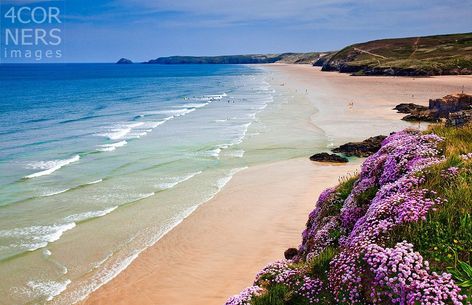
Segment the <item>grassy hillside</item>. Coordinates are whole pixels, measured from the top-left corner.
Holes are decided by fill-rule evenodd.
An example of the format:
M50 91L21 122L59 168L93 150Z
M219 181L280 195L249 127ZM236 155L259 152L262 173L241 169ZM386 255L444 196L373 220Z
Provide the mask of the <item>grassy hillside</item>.
M323 66L323 71L337 71L362 75L430 75L453 74L472 74L472 32L463 34L457 34L391 39L385 39L356 44L347 47L334 54Z
M472 177L472 125L459 128L446 127L437 125L424 133L408 130L396 133L385 139L380 150L365 161L359 174L342 179L338 186L328 189L321 194L314 210L310 213L298 252L293 259L283 260L270 264L257 275L254 285L228 300L227 305L240 305L377 304L470 304L472 293Z

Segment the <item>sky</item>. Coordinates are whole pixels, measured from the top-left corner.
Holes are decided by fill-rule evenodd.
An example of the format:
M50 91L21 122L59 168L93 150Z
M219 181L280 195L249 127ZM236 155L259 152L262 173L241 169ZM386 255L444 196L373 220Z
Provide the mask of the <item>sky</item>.
M114 62L123 57L139 62L163 56L178 55L220 55L319 51L336 50L353 43L385 38L468 32L472 32L472 0L261 0L71 0L0 0L2 13L2 41L4 48L5 28L42 28L48 31L55 27L60 28L61 42L59 46L42 46L38 48L45 52L48 48L56 51L60 47L62 62ZM4 15L10 6L21 7L59 7L61 24L12 24Z

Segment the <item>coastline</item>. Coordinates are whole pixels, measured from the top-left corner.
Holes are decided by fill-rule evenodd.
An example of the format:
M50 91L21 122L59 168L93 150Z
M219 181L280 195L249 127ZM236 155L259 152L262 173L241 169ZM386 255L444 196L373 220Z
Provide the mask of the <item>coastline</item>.
M235 175L220 193L199 208L152 247L143 252L128 268L88 297L83 304L190 304L222 304L231 295L250 285L255 273L269 262L281 258L284 250L289 247L297 247L308 212L313 209L313 203L324 188L334 185L339 177L358 169L361 160L342 166L321 165L309 162L307 157L303 159L295 159L253 166ZM356 140L414 125L398 120L402 117L391 109L396 103L411 102L423 104L430 98L444 95L461 89L460 79L472 79L453 76L422 79L383 77L353 77L337 73L321 73L318 69L303 65L277 65L269 65L274 74L274 82L283 81L282 91L290 91L305 95L317 110L311 118L330 140L329 146L336 146L350 140ZM349 102L354 102L354 108L346 107Z

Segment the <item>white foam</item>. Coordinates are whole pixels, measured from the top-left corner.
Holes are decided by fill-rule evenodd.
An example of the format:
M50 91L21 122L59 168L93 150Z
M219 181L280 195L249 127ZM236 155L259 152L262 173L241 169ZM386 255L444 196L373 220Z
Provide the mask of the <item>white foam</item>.
M117 125L113 127L109 128L107 132L95 134L98 136L102 136L114 141L117 140L123 139L135 128L137 128L145 124L144 122L139 122L135 123L128 123Z
M138 198L133 201L133 202L141 200L155 195L155 192L151 192L151 193L140 194Z
M247 133L249 126L253 123L252 122L245 124L241 125L242 128L242 132L240 136L235 139L232 143L234 145L242 143Z
M64 218L65 222L79 222L95 218L102 217L110 213L115 210L118 207L116 206L103 210L95 211L90 211L82 213L71 215Z
M174 187L179 184L184 182L202 173L202 171L200 171L198 172L193 173L183 176L176 177L172 178L169 178L170 182L162 183L157 186L161 189L169 189Z
M28 251L33 251L42 248L46 247L50 243L59 240L63 233L75 227L77 225L73 222L69 223L49 225L27 227L10 229L11 230L0 230L0 237L20 239L20 243L11 245L12 247L19 248L17 247L23 248Z
M217 147L217 148L210 150L206 151L205 154L218 159L222 150L222 147Z
M232 179L235 174L239 172L248 168L249 167L242 167L240 168L236 168L229 171L228 175L224 176L226 177L220 178L216 183L217 188L218 186L218 191L219 191Z
M180 106L176 106L176 107L181 108L201 108L206 106L210 103L208 102L206 103L188 103Z
M100 179L86 183L86 185L91 185L99 183L103 181L103 179Z
M30 168L35 169L43 169L42 171L31 174L23 177L27 179L48 175L71 163L79 161L80 157L79 155L76 155L68 159L62 160L42 161L29 163L27 166Z
M82 286L79 290L74 293L73 300L69 300L71 304L75 304L79 302L84 300L87 296L115 278L115 277L129 266L139 255L144 249L132 251L132 254L121 260L116 262L112 265L105 268L93 278L91 283L87 286ZM112 254L109 255L95 267L97 268L103 264L111 258Z
M229 151L226 153L227 155L239 158L242 158L244 156L245 152L244 150L235 150L233 151Z
M119 142L108 144L99 145L100 148L96 149L99 151L106 152L114 151L117 148L125 146L127 143L128 142L124 140Z
M45 296L47 299L47 301L50 301L56 296L63 292L71 282L71 280L67 279L63 282L51 281L29 281L27 284L28 288L32 291L33 295L40 296Z
M192 112L196 110L196 108L185 108L181 109L173 109L154 111L148 111L142 114L146 115L150 115L165 114L171 115L173 116L169 118L171 118L185 115Z
M56 195L67 192L67 191L71 189L69 188L66 189L58 191L55 191L50 193L46 193L41 196L43 197L48 197Z

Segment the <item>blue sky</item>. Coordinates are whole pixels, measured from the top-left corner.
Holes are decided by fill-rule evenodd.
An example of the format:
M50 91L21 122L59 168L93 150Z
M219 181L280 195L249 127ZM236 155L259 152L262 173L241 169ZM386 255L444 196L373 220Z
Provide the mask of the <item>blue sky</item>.
M124 56L135 61L143 61L162 56L177 55L211 55L317 51L338 49L352 43L382 38L411 36L446 33L472 32L472 0L431 0L427 1L407 0L221 0L58 0L51 1L29 0L2 0L2 11L11 4L33 6L54 3L61 7L63 60L70 62L112 62Z

